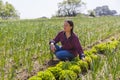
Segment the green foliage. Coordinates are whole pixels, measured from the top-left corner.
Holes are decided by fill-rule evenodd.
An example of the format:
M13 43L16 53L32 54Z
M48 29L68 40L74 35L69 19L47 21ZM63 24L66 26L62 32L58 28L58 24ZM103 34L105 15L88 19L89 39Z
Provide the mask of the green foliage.
M101 61L101 58L98 55L95 54L100 50L103 50L104 51L104 50L108 50L109 51L109 49L115 49L118 45L119 44L119 41L118 40L113 40L109 42L106 42L106 43L102 43L95 46L95 47L93 47L93 48L87 51L85 51L86 57L84 58L84 60L80 60L79 57L74 58L70 63L69 61L63 62L62 61L57 64L56 67L51 67L46 70L47 71L49 72L49 71L53 74L52 76L54 75L54 76L56 80L60 79L59 80L74 80L77 79L78 76L81 72L88 71L88 69L90 69L93 70L95 73L93 73L93 76L95 78L95 73L97 73L99 70L101 70L101 69L104 64L104 63ZM44 72L39 72L39 77L43 79L47 79L47 78L45 78L45 76L49 76L44 74ZM41 75L43 75L44 74L44 78ZM109 61L112 59L109 59ZM101 65L99 65L100 63ZM96 47L96 46L98 46ZM99 68L99 67L101 67ZM45 72L46 73L46 72ZM50 74L50 73L49 74Z
M66 63L61 61L55 66L58 67L62 68L62 65Z
M84 54L87 56L94 54L97 54L97 51L95 47L92 47L92 49L84 51Z
M79 56L76 57L71 61L73 65L74 63L75 62L76 62L80 60Z
M60 73L60 75L59 80L76 80L77 78L77 74L74 72L70 70L62 70Z
M0 80L11 80L10 77L13 80L15 80L12 78L15 78L18 80L21 80L21 76L19 79L15 76L19 75L14 72L19 71L24 71L24 69L25 69L29 70L29 73L27 74L31 74L31 70L32 72L34 67L34 70L36 66L34 65L37 61L38 62L37 66L39 67L44 66L43 63L50 59L49 48L49 43L48 45L49 40L53 39L58 32L64 28L60 26L62 26L65 19L66 18L57 18L55 19L43 19L27 20L9 21L10 20L0 22L0 53L3 55L0 55L0 71L1 77L0 75ZM74 30L75 32L78 36L83 47L83 48L87 47L87 45L95 42L99 40L104 39L111 35L116 34L117 34L120 32L120 28L119 24L120 22L120 18L118 17L112 17L111 16L107 17L92 18L83 17L79 18L79 17L74 18L70 18L74 21L75 25L75 29ZM103 58L106 56L101 56L103 57L100 61L98 58L98 61L93 67L94 69L97 64L98 64L98 66L95 68L99 68L99 66L101 66L101 62L100 65L98 63L102 61L103 64L105 60L106 62L107 60ZM113 58L107 57L111 59L115 58L115 62L116 64L120 63L117 61L120 61L119 54L115 54L117 56L115 57L114 58L114 54L112 56L109 54ZM76 62L79 61L79 57L77 57L76 61L72 61L71 63L72 65L76 65ZM104 75L97 75L97 73L96 72L97 77L104 77ZM13 65L17 67L13 68L15 67L6 67L8 66L12 66ZM112 53L116 53L115 52L115 51L120 49L120 47L113 52ZM111 52L107 51L106 55ZM7 75L6 71L10 71L9 72ZM88 78L91 77L91 74L90 74ZM111 44L112 41L111 40L109 44ZM100 80L104 80L106 78L104 78ZM112 64L114 65L115 64L111 62L111 64ZM12 76L11 77L12 74L16 74ZM89 56L92 58L89 54L88 56ZM93 80L95 79L91 79L89 80ZM108 68L104 69L107 70L107 69ZM103 72L101 71L100 71L101 73ZM119 40L120 42L120 37ZM120 70L119 68L118 71Z
M27 80L41 80L43 79L37 76L32 76L32 77Z
M61 62L63 61L59 62L56 66L56 67L60 67L61 69L65 70L69 69L70 66L72 66L71 62L67 61L68 62Z
M119 42L120 41L114 40L112 41L111 41L104 43L99 44L93 47L97 50L98 54L99 53L103 54L110 50L111 51L113 51L117 46Z
M81 5L85 5L84 4L81 0L64 0L63 2L59 3L58 7L57 16L63 17L70 16L76 16L79 12L80 14L80 11Z
M92 52L90 53L97 54L97 49L96 51L95 47L91 47L93 48L89 51Z
M79 65L82 71L88 71L88 63L85 61L81 60L77 62L77 65Z
M51 72L46 70L47 71L41 71L37 73L37 76L41 78L43 80L56 80L54 76Z
M90 56L86 56L85 59L86 62L88 62L89 66L92 62L92 58Z
M110 46L110 49L115 49L117 46L119 42L120 41L115 40L111 42L110 42L108 46L108 49Z
M87 50L85 51L84 52L85 56L88 56L94 54L90 51L92 50Z
M59 67L49 67L47 70L51 72L52 72L56 79L58 79L60 75L60 72L63 70Z
M107 47L106 43L103 43L99 44L93 47L97 50L98 53L103 54L104 54L107 49Z
M5 19L14 19L19 18L19 15L15 9L13 5L7 2L4 4L1 0L0 3L0 18Z
M97 16L96 15L94 10L88 10L89 16L93 17Z
M68 70L74 71L77 75L81 73L81 68L77 65L73 65L69 67L71 68Z
M90 56L92 60L92 61L96 61L100 58L96 55L93 54L91 55Z

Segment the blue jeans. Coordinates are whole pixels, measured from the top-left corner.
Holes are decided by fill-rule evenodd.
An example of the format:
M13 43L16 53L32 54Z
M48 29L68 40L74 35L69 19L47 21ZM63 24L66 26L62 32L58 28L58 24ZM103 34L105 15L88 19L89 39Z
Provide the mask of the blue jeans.
M75 56L73 54L66 50L64 50L60 47L57 45L55 45L56 49L55 54L57 58L63 61L68 60L72 60Z

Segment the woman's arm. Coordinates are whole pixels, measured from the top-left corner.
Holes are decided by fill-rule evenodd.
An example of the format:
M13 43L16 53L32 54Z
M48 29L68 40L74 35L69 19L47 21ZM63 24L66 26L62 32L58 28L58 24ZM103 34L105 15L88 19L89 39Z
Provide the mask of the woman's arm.
M75 37L74 40L74 45L76 50L79 54L79 56L81 59L85 57L82 47L78 38L79 37Z
M55 38L49 42L50 46L50 48L54 53L56 49L55 47L55 44L59 42L60 41L60 37L61 33L59 32Z
M60 31L55 38L49 42L49 44L54 43L55 44L59 42L60 41L60 37L61 33Z

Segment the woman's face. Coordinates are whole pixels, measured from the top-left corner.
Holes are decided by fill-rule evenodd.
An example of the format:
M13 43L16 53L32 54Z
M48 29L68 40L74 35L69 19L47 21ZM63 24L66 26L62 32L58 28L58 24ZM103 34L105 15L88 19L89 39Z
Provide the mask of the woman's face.
M70 32L72 28L68 22L66 20L64 23L64 31L66 32Z

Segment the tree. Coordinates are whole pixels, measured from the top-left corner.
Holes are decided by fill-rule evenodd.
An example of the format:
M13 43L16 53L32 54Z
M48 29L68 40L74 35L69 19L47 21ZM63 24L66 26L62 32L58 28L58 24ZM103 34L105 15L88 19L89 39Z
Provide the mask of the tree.
M64 1L58 4L58 7L57 16L76 16L79 12L80 14L80 9L82 5L85 5L85 3L84 3L80 0L64 0Z
M93 17L97 16L96 15L94 10L88 10L89 16Z
M101 7L97 7L94 9L96 16L102 16L105 15L103 16L110 15L115 15L117 12L114 10L110 10L108 6L106 5L105 5Z
M3 9L4 5L3 7L3 2L0 0L0 17L1 17L3 13Z
M10 19L19 18L19 14L18 13L12 5L13 4L11 4L7 2L4 4L3 4L2 0L0 0L0 18L5 19Z

